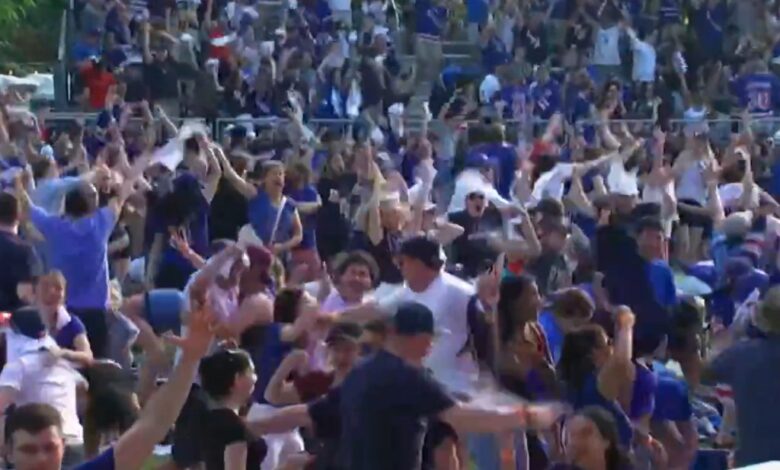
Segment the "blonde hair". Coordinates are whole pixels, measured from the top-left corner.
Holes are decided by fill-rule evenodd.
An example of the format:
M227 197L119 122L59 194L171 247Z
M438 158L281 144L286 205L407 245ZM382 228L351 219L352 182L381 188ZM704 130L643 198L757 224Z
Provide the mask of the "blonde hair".
M53 269L43 274L38 277L38 283L45 280L50 280L55 281L62 285L63 289L67 287L67 283L66 279L61 271Z

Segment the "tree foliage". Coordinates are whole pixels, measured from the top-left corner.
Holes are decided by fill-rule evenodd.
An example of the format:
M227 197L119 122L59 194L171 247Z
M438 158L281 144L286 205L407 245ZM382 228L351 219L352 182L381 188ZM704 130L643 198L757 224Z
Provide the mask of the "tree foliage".
M62 11L67 7L68 0L0 0L0 63L13 62L25 62L50 61L56 57L57 43L59 35Z
M31 10L36 7L40 3L46 3L40 0L0 0L0 30L4 30L17 27L27 14Z

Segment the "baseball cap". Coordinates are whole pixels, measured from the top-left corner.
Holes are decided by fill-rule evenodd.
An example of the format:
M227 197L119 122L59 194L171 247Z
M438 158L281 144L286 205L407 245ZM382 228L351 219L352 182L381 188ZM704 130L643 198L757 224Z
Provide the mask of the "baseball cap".
M269 269L273 261L273 255L267 248L255 245L246 246L246 251L249 261L249 267L253 269Z
M404 336L412 336L420 334L425 334L434 335L434 319L431 310L427 307L419 303L413 302L408 302L400 305L395 313L393 322L396 334Z
M341 322L332 326L327 335L325 342L328 345L332 345L339 342L347 341L357 343L362 333L362 328L358 324L350 322Z
M404 241L401 246L399 254L406 257L419 260L426 266L432 269L439 269L444 262L442 250L439 243L425 236L415 236Z
M38 310L32 307L23 307L13 312L11 316L11 325L16 332L29 338L38 340L46 336L47 332L46 327Z
M464 165L468 168L487 168L491 166L491 163L489 158L486 154L482 153L477 153L468 156Z

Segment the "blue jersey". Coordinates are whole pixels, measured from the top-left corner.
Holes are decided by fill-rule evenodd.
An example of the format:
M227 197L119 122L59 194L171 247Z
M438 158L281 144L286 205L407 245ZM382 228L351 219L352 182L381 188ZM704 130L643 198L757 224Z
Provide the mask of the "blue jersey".
M760 115L771 115L780 100L780 79L770 72L760 73L745 75L737 79L733 85L733 92L739 99L741 106L745 107L751 114Z
M498 144L486 144L475 147L468 154L485 154L491 161L494 171L494 185L500 194L505 198L509 198L517 166L517 153L515 149L511 144L503 143Z
M506 104L503 113L505 119L517 120L520 121L524 119L527 113L528 91L525 86L506 86L501 91L501 98Z
M530 86L530 92L531 98L534 104L534 114L544 119L550 119L554 113L560 111L561 101L561 94L560 87L556 81L549 79L546 83L542 84L535 82Z

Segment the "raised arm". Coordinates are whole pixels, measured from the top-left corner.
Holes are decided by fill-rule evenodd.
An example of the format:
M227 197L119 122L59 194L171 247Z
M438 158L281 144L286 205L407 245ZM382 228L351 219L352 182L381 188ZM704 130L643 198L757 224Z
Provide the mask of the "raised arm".
M219 162L222 170L222 176L240 193L248 199L251 199L257 196L257 188L239 175L232 166L225 155L223 150L217 146L214 150L215 155Z
M308 354L303 350L295 350L286 356L272 376L268 384L264 393L265 399L272 405L279 406L296 404L301 402L301 398L292 382L287 380L292 372L296 371L308 361Z
M597 378L598 389L602 396L608 400L618 399L621 391L625 389L626 385L633 382L636 371L632 362L633 330L635 319L634 315L628 307L622 306L617 308L614 351L606 363L599 371Z
M212 326L214 319L213 312L204 304L194 302L196 306L190 318L186 337L182 338L170 337L171 342L177 345L181 350L181 359L174 369L168 381L148 401L139 418L130 429L121 436L113 448L115 470L136 470L142 467L152 453L155 447L169 431L182 409L196 375L199 362L208 350L214 339Z

